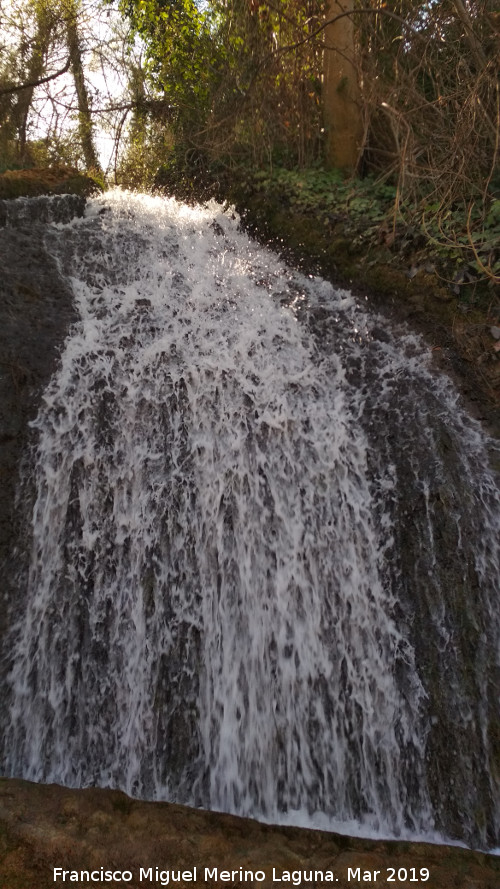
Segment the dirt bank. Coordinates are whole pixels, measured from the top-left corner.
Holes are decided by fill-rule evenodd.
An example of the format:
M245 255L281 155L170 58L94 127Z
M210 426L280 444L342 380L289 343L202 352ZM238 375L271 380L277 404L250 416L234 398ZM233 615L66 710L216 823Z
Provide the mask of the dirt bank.
M0 779L0 886L4 889L44 889L62 884L62 879L54 880L54 869L131 871L131 880L95 880L66 878L64 884L78 887L101 886L158 887L166 884L155 878L155 869L191 872L196 868L196 881L184 878L174 884L180 887L261 886L268 889L295 885L285 874L295 872L296 885L326 887L331 883L339 889L371 885L384 889L403 889L418 886L430 889L497 889L500 884L500 859L484 854L446 846L353 839L324 832L267 826L254 821L167 804L135 801L117 791L94 789L76 791L53 786L34 785L23 781ZM263 872L266 877L258 882L241 879L239 868ZM301 875L311 870L323 871L324 882L319 875L311 883ZM220 877L220 870L239 871L228 879ZM205 869L218 868L217 876L205 873ZM141 879L141 867L153 877Z

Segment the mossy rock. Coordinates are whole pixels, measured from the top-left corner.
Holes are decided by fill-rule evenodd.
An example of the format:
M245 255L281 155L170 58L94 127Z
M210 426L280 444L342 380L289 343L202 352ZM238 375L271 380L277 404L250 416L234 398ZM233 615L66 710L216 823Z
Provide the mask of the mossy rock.
M73 168L59 167L51 167L49 168L36 168L25 170L8 171L0 175L0 199L14 199L20 197L30 197L57 194L73 194L86 197L103 190L103 183L99 181L90 174L80 172Z

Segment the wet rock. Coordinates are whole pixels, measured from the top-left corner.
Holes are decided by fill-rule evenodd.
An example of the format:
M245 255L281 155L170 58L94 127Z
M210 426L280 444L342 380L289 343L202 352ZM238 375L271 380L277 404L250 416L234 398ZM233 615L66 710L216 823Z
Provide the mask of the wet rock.
M391 337L390 333L382 328L383 327L376 327L372 328L371 334L373 338L381 342L385 342L387 343L391 341Z
M43 196L30 198L26 197L20 197L14 200L0 200L0 227L24 228L35 223L52 222L66 224L75 216L82 217L84 212L86 200L82 195L55 195L53 196Z
M61 346L69 326L76 317L69 285L61 276L57 264L45 247L43 223L35 223L29 226L20 222L18 227L0 228L0 478L2 489L0 501L0 561L3 593L8 590L19 567L15 544L20 538L21 531L15 507L15 493L21 459L29 445L30 433L28 423L36 416L38 400L55 367ZM0 639L7 623L3 597L0 603ZM16 202L1 202L3 210L7 204Z

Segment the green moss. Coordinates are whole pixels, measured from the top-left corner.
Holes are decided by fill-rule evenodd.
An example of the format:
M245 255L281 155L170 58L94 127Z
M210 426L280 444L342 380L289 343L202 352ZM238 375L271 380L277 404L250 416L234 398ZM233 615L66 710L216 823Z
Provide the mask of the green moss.
M0 199L14 199L20 197L30 197L51 194L74 194L86 197L103 190L104 184L91 175L79 172L70 168L54 167L37 169L8 171L0 175Z

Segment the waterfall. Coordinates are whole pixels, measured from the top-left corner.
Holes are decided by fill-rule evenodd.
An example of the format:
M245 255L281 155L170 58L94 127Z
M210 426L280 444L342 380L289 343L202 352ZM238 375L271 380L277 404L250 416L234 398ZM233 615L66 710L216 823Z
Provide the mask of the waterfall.
M233 213L215 204L193 208L168 200L114 191L90 202L83 217L46 224L45 244L71 284L78 313L35 421L32 466L19 496L30 516L9 640L8 707L3 718L3 772L41 782L119 787L137 797L163 799L280 822L307 823L395 836L430 836L433 832L483 846L500 843L499 580L500 519L498 481L489 463L497 447L463 411L450 382L434 373L420 339L369 313L365 305L320 279L293 270L242 232Z

